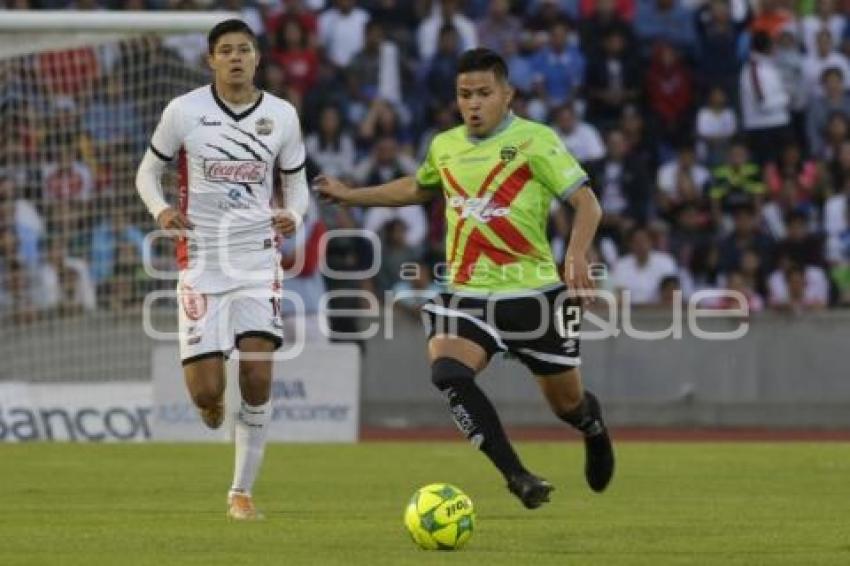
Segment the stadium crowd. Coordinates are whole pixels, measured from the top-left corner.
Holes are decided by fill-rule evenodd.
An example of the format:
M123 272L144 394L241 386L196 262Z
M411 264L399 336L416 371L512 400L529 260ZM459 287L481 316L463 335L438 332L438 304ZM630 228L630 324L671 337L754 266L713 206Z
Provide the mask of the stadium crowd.
M604 212L594 255L610 269L602 288L630 290L633 305L669 305L680 289L686 299L699 289L733 289L745 294L754 313L768 308L800 312L850 304L850 1L826 0L278 0L242 1L162 0L16 0L7 8L180 10L220 8L238 11L260 37L263 57L258 79L262 87L293 102L303 119L310 176L323 172L365 186L413 173L435 134L456 124L454 81L457 54L478 44L499 51L508 61L515 92L514 113L550 124L589 173ZM143 112L115 77L95 74L97 96L84 100L67 92L49 99L53 137L78 130L87 140L52 140L52 152L34 171L14 173L29 149L24 135L7 139L0 185L1 303L19 305L30 288L40 288L34 310L123 309L141 302L142 290L153 287L140 268L144 250L143 233L152 227L132 188L132 177L113 179L109 171L134 169L153 125L134 115L158 117L158 111ZM402 267L414 262L429 268L442 261L443 203L439 198L432 205L362 211L313 203L314 214L299 237L285 244L284 262L290 262L296 245L307 251L307 266L290 282L314 307L323 288L355 287L375 291L435 288L431 268L401 279ZM162 58L181 58L186 65L202 67L206 49L204 34L167 37L156 48ZM327 250L318 250L319 235L328 229L361 227L381 235L380 259L363 238L333 238ZM378 274L368 282L325 278L318 272L318 253L336 270L358 270L380 260ZM569 233L569 211L552 208L551 236L556 258L562 256ZM86 210L86 230L80 231L80 210ZM77 129L61 122L74 113Z

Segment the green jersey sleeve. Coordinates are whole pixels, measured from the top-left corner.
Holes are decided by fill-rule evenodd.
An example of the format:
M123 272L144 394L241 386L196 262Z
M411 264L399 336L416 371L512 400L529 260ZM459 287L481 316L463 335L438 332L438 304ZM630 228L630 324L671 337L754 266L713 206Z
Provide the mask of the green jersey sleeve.
M588 175L565 147L563 143L551 129L542 127L529 159L534 177L556 197L562 200L567 198L573 193L588 182Z
M421 187L436 188L441 185L441 179L439 171L434 162L433 156L434 154L434 142L432 140L425 158L417 170L416 175L416 181Z

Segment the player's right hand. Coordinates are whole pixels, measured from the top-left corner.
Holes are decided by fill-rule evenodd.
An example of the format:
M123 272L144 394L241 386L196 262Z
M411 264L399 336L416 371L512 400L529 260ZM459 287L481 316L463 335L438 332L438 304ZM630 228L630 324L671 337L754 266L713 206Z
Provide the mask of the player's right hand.
M173 207L169 207L162 211L157 218L157 222L162 230L183 232L191 230L195 227L194 226L185 214Z
M313 184L319 194L320 198L324 201L347 205L347 198L353 189L335 177L324 175L319 175L314 179Z
M591 277L590 272L589 264L586 258L581 255L573 255L568 253L565 259L564 272L564 280L570 292L581 301L582 305L586 307L590 306L595 300L594 292L595 288L595 283Z

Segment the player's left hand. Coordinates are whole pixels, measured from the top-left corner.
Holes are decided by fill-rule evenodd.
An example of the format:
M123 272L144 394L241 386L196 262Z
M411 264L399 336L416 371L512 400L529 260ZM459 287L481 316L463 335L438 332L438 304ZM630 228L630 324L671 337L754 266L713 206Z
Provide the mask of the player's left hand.
M277 233L285 237L289 237L292 236L300 224L300 219L296 218L295 214L291 211L287 210L280 210L273 213L272 220L272 226Z
M352 188L347 185L340 180L332 176L326 175L318 175L313 181L315 189L318 193L321 200L337 204L346 205L346 197L352 192Z
M582 256L573 256L567 255L564 268L564 278L567 286L573 295L581 299L582 304L586 306L594 302L595 298L593 291L595 290L595 283L591 277L589 265L587 259Z

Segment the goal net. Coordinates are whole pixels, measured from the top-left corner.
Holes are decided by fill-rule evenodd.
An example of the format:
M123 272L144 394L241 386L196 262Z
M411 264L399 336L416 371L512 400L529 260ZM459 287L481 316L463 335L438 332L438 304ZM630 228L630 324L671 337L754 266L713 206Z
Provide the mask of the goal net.
M135 171L165 104L172 98L210 80L200 61L205 51L205 31L232 13L95 13L6 11L0 21L0 292L0 381L149 380L152 342L143 331L142 304L149 291L173 288L174 282L148 277L142 259L160 269L169 270L173 255L166 241L148 245L144 237L154 226L135 190ZM153 323L173 326L173 311L165 301ZM166 195L172 192L167 176Z

